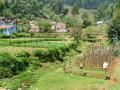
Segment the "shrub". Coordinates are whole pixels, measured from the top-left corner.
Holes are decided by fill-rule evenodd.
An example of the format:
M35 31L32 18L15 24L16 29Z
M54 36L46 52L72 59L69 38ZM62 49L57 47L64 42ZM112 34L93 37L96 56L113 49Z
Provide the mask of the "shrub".
M115 48L113 52L113 53L116 57L120 57L120 49L116 48Z
M20 52L15 56L20 57L30 57L30 53L25 51L22 51Z
M88 20L84 20L83 23L82 27L85 28L89 26L91 26L91 22Z
M65 56L67 52L69 52L71 48L75 49L77 45L76 43L73 43L67 46L63 46L58 48L53 48L46 51L44 50L35 50L34 52L34 56L39 58L40 59L42 60L40 61L48 62L49 61L53 62L57 60L62 62L64 57Z
M49 55L49 51L40 50L36 50L35 52L34 50L34 56L39 57L42 61L46 61L47 60Z
M9 35L3 34L2 37L3 38L7 39L8 38L15 38L15 35Z
M15 33L16 37L31 37L30 33L26 33L23 32L19 33Z
M0 38L3 38L3 34L0 34Z
M27 67L25 66L28 66L28 60L25 58L21 58L17 59L19 58L14 58L13 56L8 53L0 53L0 78L2 78L7 77L5 78L10 77L14 75L18 74L18 72L23 70Z

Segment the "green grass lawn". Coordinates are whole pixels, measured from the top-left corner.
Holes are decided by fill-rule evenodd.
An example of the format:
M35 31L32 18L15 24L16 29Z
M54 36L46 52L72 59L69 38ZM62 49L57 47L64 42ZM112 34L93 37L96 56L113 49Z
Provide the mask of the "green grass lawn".
M105 83L105 81L101 79L97 79L84 77L72 75L70 74L66 74L62 72L61 71L59 68L58 70L51 72L45 75L40 78L39 79L36 84L32 84L34 85L32 86L28 89L26 90L98 90L98 88L99 88L101 84Z
M55 63L46 63L41 67L36 70L34 70L32 66L29 66L27 70L17 75L12 78L2 79L0 81L0 87L9 88L12 90L17 90L22 87L22 85L23 83L26 87L23 88L23 90L98 90L101 86L102 85L106 82L104 79L99 79L92 77L91 78L87 77L83 77L78 75L68 74L64 73L63 70L63 64L67 63L65 62L59 64ZM30 38L21 38L20 41L20 45L23 46L23 47L18 47L16 46L18 45L16 39L14 39L11 41L16 43L13 43L13 46L8 46L9 41L10 43L9 39L1 39L0 42L5 44L1 44L0 46L1 46L0 50L1 52L6 51L10 51L10 53L17 52L20 50L28 50L28 51L32 50L31 48L36 45L36 41L28 42L32 39ZM73 50L69 53L67 55L64 59L69 63L70 60L73 66L76 62L77 57L80 53L79 51L83 52L89 47L89 43L87 42L81 42L80 46L78 46L77 51ZM72 42L62 41L58 41L52 40L54 41L43 41L37 42L37 45L39 45L39 47L45 48L54 47L58 47L62 45L67 45ZM22 43L26 40L25 39L29 41L26 43ZM26 45L28 47L24 47ZM15 48L14 46L15 44ZM32 48L34 49L36 48ZM5 46L7 47L4 47Z
M91 77L93 78L79 76L79 75L68 74L64 73L62 69L64 68L61 67L57 69L48 73L47 73L41 77L39 78L38 78L37 82L30 86L27 90L98 90L101 86L102 85L106 82L104 79L99 79L95 78ZM74 64L76 60L77 57L76 57L79 53L73 50L72 50L70 54L69 52L65 58L65 60L67 60L66 64L67 62L68 64L70 60L72 64ZM80 50L85 50L83 49L87 48L87 42L85 47L84 45L84 47ZM98 71L93 71L96 73L98 73ZM100 71L99 73L101 73Z
M65 63L46 63L42 65L44 66L42 67L41 67L36 70L35 70L31 67L30 67L25 71L16 76L12 77L14 78L9 78L0 80L0 87L4 87L9 88L12 90L18 90L16 89L21 88L23 83L24 83L26 87L22 89L25 90L98 90L101 86L102 85L106 82L104 79L101 79L85 77L80 76L71 74L67 74L63 72L63 64ZM72 61L74 64L76 57L79 53L73 50L69 53L68 53L65 59L66 60L68 60L67 62L69 63L69 60L73 60ZM87 43L86 46L82 49L85 49L87 47Z

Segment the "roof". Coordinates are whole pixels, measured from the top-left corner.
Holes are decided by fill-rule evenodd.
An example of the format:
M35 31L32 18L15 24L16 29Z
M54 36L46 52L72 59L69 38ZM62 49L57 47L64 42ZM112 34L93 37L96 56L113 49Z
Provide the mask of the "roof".
M0 25L0 30L6 29L12 27L11 25L8 26L4 25Z

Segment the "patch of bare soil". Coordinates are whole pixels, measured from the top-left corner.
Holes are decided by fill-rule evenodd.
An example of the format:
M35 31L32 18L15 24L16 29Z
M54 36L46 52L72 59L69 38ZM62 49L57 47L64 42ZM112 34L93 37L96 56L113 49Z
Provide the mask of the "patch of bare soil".
M0 87L0 90L7 90L4 88Z

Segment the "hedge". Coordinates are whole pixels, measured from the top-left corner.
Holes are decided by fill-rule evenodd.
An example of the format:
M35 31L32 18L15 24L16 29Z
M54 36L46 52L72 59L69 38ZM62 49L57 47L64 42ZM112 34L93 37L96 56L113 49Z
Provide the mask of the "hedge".
M62 62L65 55L67 55L65 54L71 50L69 49L75 49L77 45L76 43L73 43L67 46L63 46L58 48L54 48L44 51L46 50L36 50L33 52L35 57L38 57L41 61L46 62L50 61L53 62L57 60L61 61Z

